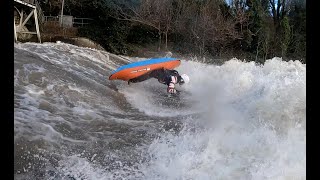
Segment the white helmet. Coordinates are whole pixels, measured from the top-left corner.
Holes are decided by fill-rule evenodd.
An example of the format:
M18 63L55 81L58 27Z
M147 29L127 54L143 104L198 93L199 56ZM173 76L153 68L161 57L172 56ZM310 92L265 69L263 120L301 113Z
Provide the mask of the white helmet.
M181 77L184 83L187 83L185 84L189 83L190 79L189 78L186 74L182 74Z

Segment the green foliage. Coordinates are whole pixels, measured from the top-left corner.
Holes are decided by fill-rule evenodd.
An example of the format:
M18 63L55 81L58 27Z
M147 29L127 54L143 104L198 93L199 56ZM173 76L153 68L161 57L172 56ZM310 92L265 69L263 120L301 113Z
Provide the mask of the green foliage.
M141 45L152 43L156 43L158 40L158 33L156 30L152 29L148 26L135 25L131 27L131 28L126 39L127 42L129 43Z
M273 35L273 31L270 27L271 25L269 24L272 24L265 21L264 22L261 31L259 34L260 36L261 50L259 55L264 59L270 58L272 57L268 57L269 51L270 51L271 41Z
M288 54L291 56L297 57L298 58L305 59L306 53L306 7L299 4L295 4L293 10L288 16L290 24L291 28L292 26L292 32L291 30L292 35L290 41L290 43L288 49Z
M252 1L247 1L249 9L248 7L247 13L249 18L249 24L248 28L250 33L246 37L248 38L247 42L251 42L249 51L253 53L257 51L257 48L261 40L263 33L263 29L262 12L260 1L256 0L250 0Z
M281 44L282 56L285 56L289 45L290 37L290 32L291 30L288 17L286 16L285 16L280 23L281 31L282 29L281 40Z
M306 11L305 4L298 0L294 1L281 1L282 3L286 2L285 7L291 7L290 15L284 10L280 12L280 16L274 17L274 15L270 10L270 0L239 0L241 7L228 4L223 0L166 0L167 3L162 3L158 0L65 0L65 7L64 14L94 19L90 26L78 28L78 36L87 37L99 43L108 51L119 54L125 54L129 55L132 51L129 45L145 45L152 44L157 45L159 42L159 35L156 29L134 21L121 20L121 12L127 13L129 20L134 14L133 10L137 11L142 3L152 2L155 7L162 6L168 7L164 9L172 8L172 11L164 11L161 17L168 19L157 20L166 23L168 30L161 33L166 32L171 49L182 53L209 55L215 56L222 52L236 52L262 62L262 59L271 58L274 56L279 56L305 59L306 53ZM57 16L60 11L61 7L61 0L48 0L39 2L47 15ZM165 43L163 34L161 43ZM149 22L155 19L149 18ZM166 30L165 26L161 26Z
M111 52L118 54L126 54L130 52L130 50L126 42L126 39L130 29L130 25L126 22L113 20L112 21L110 17L109 22L104 25L106 26L101 26L101 24L97 23L92 24L89 26L83 27L78 30L79 36L81 36L89 38L97 42L102 45L105 49Z

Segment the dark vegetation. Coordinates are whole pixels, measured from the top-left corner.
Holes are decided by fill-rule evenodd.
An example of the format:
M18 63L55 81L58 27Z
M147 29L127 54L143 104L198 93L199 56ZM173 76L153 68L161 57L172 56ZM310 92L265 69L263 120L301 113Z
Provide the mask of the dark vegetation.
M64 14L76 17L83 17L95 19L91 24L77 29L77 36L86 37L95 41L104 47L107 51L118 54L133 55L140 49L163 51L169 51L185 55L192 55L202 57L222 57L227 58L234 57L257 61L262 63L267 59L274 57L283 57L284 60L297 59L305 63L306 51L306 9L305 0L65 0ZM59 15L61 7L61 0L44 0L40 2L45 15Z

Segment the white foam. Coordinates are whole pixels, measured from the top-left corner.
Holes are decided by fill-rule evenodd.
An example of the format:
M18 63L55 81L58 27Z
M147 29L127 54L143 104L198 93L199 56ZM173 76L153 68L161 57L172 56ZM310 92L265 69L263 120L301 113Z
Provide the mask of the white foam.
M212 179L212 177L219 179L285 179L289 178L305 179L305 154L305 125L306 107L305 100L306 96L305 87L305 65L298 62L283 62L278 57L267 61L265 66L258 66L253 63L246 63L233 59L221 66L207 65L190 62L181 65L181 72L190 74L190 83L187 89L192 93L192 97L198 101L193 108L203 112L200 119L189 121L190 124L199 124L206 129L194 133L185 129L179 136L168 134L163 135L160 140L156 139L149 148L149 156L151 160L147 165L143 165L142 169L147 179Z
M169 107L158 102L157 101L158 97L153 97L156 96L160 96L158 92L162 89L163 93L161 93L166 95L166 86L161 85L159 86L158 82L154 82L157 80L152 79L147 82L143 82L138 84L134 84L130 86L124 84L121 86L119 86L119 92L123 93L125 96L128 102L140 111L146 114L151 116L170 117L174 117L180 115L189 115L194 113L188 109L182 109ZM153 91L157 88L157 92ZM167 97L162 97L165 98Z
M267 60L264 65L258 65L253 62L243 62L234 58L221 65L209 65L198 62L184 61L177 69L181 74L185 73L189 75L190 83L183 87L190 95L182 98L191 104L191 108L172 109L167 106L162 106L155 100L161 90L166 91L166 87L153 80L129 86L124 82L118 83L119 92L123 94L132 107L149 116L155 117L162 116L175 118L180 115L201 114L195 118L191 116L182 123L186 126L178 133L166 132L156 135L160 138L154 139L151 143L138 147L146 161L137 162L134 166L119 165L119 168L108 170L93 162L89 159L71 156L60 161L58 169L67 176L77 179L113 179L117 178L140 179L293 179L306 179L306 173L306 131L306 65L296 61L285 62L278 58ZM44 90L32 85L27 85L19 101L21 108L15 112L15 127L20 134L29 129L23 126L28 123L33 129L41 131L38 135L56 143L60 139L77 143L72 139L68 139L54 129L54 120L60 121L52 117L50 112L38 109L40 99L45 95ZM42 45L29 43L25 45L15 44L16 48L25 49L38 53L41 58L59 65L89 82L96 83L85 75L101 76L92 69L84 73L84 67L67 57L71 54L76 59L84 56L88 62L103 64L110 64L109 71L118 67L117 63L106 61L95 51L90 50L64 44L46 44ZM60 97L65 94L55 92L55 86L61 82L51 82L47 88L53 95L59 109L66 113L72 112L75 117L87 116L101 120L104 120L99 111L105 110L110 112L114 109L127 114L116 107L108 104L114 100L110 98L90 99L96 97L94 92L89 92L76 85L66 85L69 90L78 92L85 100L75 103L75 107L69 108ZM129 120L118 118L118 122L129 124ZM41 120L50 121L53 125L47 124L43 125ZM38 69L33 69L29 66L28 70L43 71ZM15 80L15 86L19 83L19 78ZM129 62L130 58L120 57ZM23 72L19 71L15 76L19 76ZM44 47L49 50L43 54ZM117 120L111 116L110 120ZM79 57L78 52L83 53Z
M131 169L121 163L121 161L116 161L115 163L122 168L112 172L105 170L103 166L102 168L101 166L90 161L89 159L81 157L81 155L73 155L63 160L59 161L59 165L58 169L62 175L62 177L72 177L73 179L80 180L85 180L94 179L99 180L126 179L135 179L140 176L141 178L141 173L140 173L134 169Z

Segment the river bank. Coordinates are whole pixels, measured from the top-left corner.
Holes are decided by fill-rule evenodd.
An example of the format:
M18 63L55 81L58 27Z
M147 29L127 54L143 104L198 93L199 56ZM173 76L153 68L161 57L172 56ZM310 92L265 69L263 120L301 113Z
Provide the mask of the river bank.
M122 55L134 57L148 58L170 56L178 58L191 60L205 63L210 64L222 64L227 61L233 58L236 58L246 62L253 61L259 64L263 64L265 61L265 59L258 57L254 54L237 51L225 51L220 54L216 56L208 55L204 55L200 56L192 52L195 50L191 50L188 52L182 52L172 43L168 43L168 48L161 47L160 51L157 43L145 43L143 44L125 43L127 46L120 51L112 51L113 48L106 49L103 45L87 37L80 36L77 28L61 28L58 24L47 23L46 26L41 34L41 42L56 42L58 41L74 45L81 47L86 47L95 49L102 50L119 55ZM20 40L20 42L37 42L38 40L36 36L35 36L30 39L26 40ZM294 60L298 60L305 63L305 59L295 59L288 57L281 57L285 61Z

